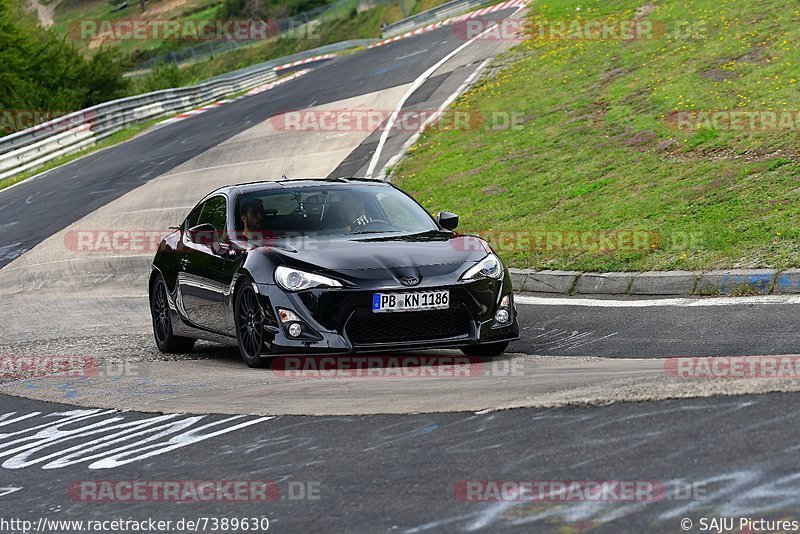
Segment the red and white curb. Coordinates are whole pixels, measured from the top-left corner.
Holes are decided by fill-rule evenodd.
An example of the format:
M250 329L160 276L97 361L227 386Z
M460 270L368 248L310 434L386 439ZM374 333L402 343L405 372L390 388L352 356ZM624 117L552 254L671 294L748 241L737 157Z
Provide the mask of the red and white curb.
M243 98L253 95L261 93L300 77L312 71L314 69L305 69L275 81L254 87L244 94L232 99L225 99L177 115L160 122L159 125L164 125L178 122L228 103L237 101Z
M275 81L255 87L243 95L233 100L236 100L249 96L262 93L275 87L281 85L305 75L312 71L314 69L304 69L302 70L280 79Z
M215 102L211 104L195 109L185 112L165 120L158 124L168 124L181 121L188 118L205 112L209 110L220 106L229 100L222 100L224 101Z
M480 16L505 9L515 7L524 7L528 2L528 0L508 0L501 3L464 14L457 17L453 17L395 36L391 38L380 41L369 46L369 49L377 47L437 29L441 27Z
M338 57L338 54L332 53L328 54L320 55L295 61L282 65L275 67L273 71L277 71L289 68L314 62L328 59L332 59Z

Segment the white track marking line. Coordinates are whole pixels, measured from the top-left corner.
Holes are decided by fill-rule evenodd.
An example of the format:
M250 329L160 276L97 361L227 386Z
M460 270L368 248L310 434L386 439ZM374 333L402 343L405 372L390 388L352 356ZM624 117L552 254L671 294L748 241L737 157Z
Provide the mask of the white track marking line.
M404 143L399 152L389 159L379 173L379 176L386 176L387 171L390 167L394 167L407 153L411 146L415 144L427 126L439 118L452 103L458 98L483 70L491 60L490 58L483 61L470 75L442 104L433 115L431 115L411 137Z
M428 50L427 48L420 50L403 55L395 58L395 60L401 60L409 58L429 51Z
M419 76L398 103L395 110L393 111L385 128L382 134L378 145L370 162L365 178L372 178L375 171L383 149L393 126L404 104L423 83L437 70L449 60L485 34L494 29L495 23L481 33L460 46L451 52Z
M23 489L22 487L13 487L9 486L7 487L0 487L0 497L2 497Z
M438 29L442 27L490 13L514 7L522 7L526 6L528 0L519 0L515 1L508 1L485 8L468 12L462 15L445 19L386 39L368 46L368 49L383 46L410 37ZM445 41L439 44L443 44L447 41Z
M744 297L713 297L648 299L640 300L616 300L581 298L549 297L540 297L515 295L514 299L516 303L526 305L604 307L612 308L641 307L694 307L744 305L751 305L800 304L800 295L783 296L775 295Z
M285 157L280 155L272 158L225 164L194 169L168 174L162 175L162 177L171 177L219 169L245 165L256 165L282 159ZM321 152L304 152L304 156L312 156L324 154L327 154L332 151L323 151ZM262 181L276 181L274 180L268 179ZM324 179L324 177L320 177L320 179Z
M283 84L303 76L314 69L305 69L296 72L283 78L280 78L274 81L251 88L248 92L235 98L228 98L191 110L184 112L159 122L158 125L167 125L182 121L228 103L234 102L247 97L265 92Z

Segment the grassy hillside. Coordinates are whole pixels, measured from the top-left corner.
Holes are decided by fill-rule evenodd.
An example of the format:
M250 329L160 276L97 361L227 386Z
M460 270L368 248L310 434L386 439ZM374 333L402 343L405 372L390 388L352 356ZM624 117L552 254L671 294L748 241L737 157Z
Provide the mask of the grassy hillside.
M60 34L69 35L75 32L81 21L108 21L131 20L161 21L242 20L249 20L257 15L250 13L237 13L233 7L237 2L218 0L148 0L144 12L138 0L128 0L128 8L118 9L123 0L61 0L55 8L53 29ZM89 39L78 39L71 36L70 41L89 55L103 46L110 46L122 52L137 57L167 53L181 46L195 43L156 39L144 40L116 40L100 37ZM267 9L259 10L261 18L281 18L289 16L327 4L328 0L287 0L283 9ZM259 6L259 2L248 1L247 6Z
M501 59L504 68L455 102L454 110L488 117L512 115L520 121L516 128L485 128L456 129L444 127L425 133L396 173L396 183L418 195L431 210L452 208L462 216L464 229L487 232L505 259L513 266L596 270L699 269L722 267L788 267L800 262L800 167L798 158L800 85L800 9L796 3L779 0L663 0L643 5L641 0L545 0L531 3L529 36ZM576 21L607 21L612 27L633 21L654 29L635 38L588 38L576 31L566 36L557 29ZM700 111L755 112L784 111L773 129L766 118L751 132L704 120ZM569 234L576 230L591 231L589 237L633 230L649 233L648 246L607 246L599 251L579 242L585 234ZM535 241L538 231L560 232L572 238Z
M327 44L353 39L368 38L380 35L381 23L402 18L397 5L383 5L360 13L348 12L341 18L332 18L319 27L314 39L297 39L289 37L277 37L252 46L244 47L210 57L196 63L178 68L173 65L164 66L133 82L131 92L136 93L196 83L213 76L276 58L283 57Z
M0 124L0 136L31 125L23 122L23 116L27 113L47 118L123 96L128 89L121 75L125 64L119 57L108 51L101 51L89 59L84 58L77 50L54 32L42 30L31 15L25 14L21 5L14 1L0 0L0 109L2 113Z
M117 21L121 20L176 21L191 21L271 19L282 19L329 5L335 5L331 13L326 15L323 21L323 37L336 32L327 26L355 17L359 0L148 0L144 11L140 8L139 0L128 0L128 8L118 9L123 0L56 0L52 27L58 35L68 35L76 33L81 21ZM440 4L446 0L400 0L396 2L375 2L373 9L367 10L367 15L358 20L363 24L356 29L357 37L376 37L380 35L380 23L393 22L402 18L404 13L413 14ZM104 46L110 46L125 54L131 54L134 58L149 57L166 53L181 47L198 43L160 40L113 40L101 36L90 39L79 39L71 35L70 40L86 54L90 54ZM299 47L311 48L316 44L311 40L300 40Z
M358 0L149 0L143 12L137 0L128 0L128 7L122 10L117 7L123 0L56 0L53 34L68 36L67 40L89 57L103 50L112 49L128 59L130 65L145 61L147 65L167 58L166 64L151 69L147 76L134 79L129 85L128 93L133 94L171 87L193 84L213 76L272 59L300 52L343 40L380 37L382 25L442 4L446 0L408 0L373 2L372 7L361 5ZM290 16L326 5L331 7L319 18L319 24L314 32L291 35L284 34L262 41L246 43L234 50L224 46L229 43L172 40L140 39L115 40L101 36L91 39L77 38L81 21L157 20L183 21L240 20L280 18ZM172 52L180 53L184 47L195 47L195 52L182 54L188 59L177 68L169 58ZM209 54L210 47L215 49L214 54Z

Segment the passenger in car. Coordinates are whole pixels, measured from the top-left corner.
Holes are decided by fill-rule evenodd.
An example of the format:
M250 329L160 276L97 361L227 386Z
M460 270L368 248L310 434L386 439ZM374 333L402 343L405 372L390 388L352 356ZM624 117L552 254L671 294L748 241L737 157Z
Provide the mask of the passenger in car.
M264 209L262 201L258 198L251 198L243 201L240 207L240 219L242 226L242 238L252 243L260 244L264 239L263 224L266 213Z

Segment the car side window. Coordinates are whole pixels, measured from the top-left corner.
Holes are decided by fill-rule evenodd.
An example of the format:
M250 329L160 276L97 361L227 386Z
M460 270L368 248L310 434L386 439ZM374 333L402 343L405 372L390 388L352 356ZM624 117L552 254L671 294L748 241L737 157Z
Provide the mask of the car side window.
M197 225L197 221L199 217L201 211L204 205L200 205L195 207L192 211L186 218L183 224L184 230L187 230Z
M205 202L202 206L199 218L196 225L205 224L207 223L213 225L218 232L223 232L226 228L227 207L225 198L221 196L215 196Z

